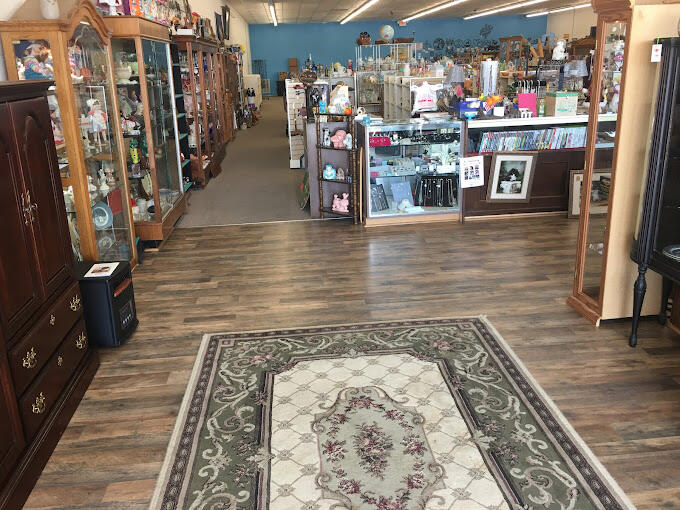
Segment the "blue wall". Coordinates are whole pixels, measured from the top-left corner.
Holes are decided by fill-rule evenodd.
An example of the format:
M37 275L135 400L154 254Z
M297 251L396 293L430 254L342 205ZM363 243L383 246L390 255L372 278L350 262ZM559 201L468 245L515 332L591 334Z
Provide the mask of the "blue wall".
M437 38L464 40L485 38L496 40L500 37L519 35L532 39L536 39L546 32L547 17L527 18L523 16L495 16L465 21L460 18L436 19L420 19L409 22L407 26L399 27L395 21L370 21L350 22L343 25L332 23L282 24L275 28L272 24L254 24L249 26L252 59L264 59L270 80L271 88L275 94L278 71L288 71L288 58L296 57L301 67L311 51L314 61L325 66L337 61L346 66L348 59L355 59L355 42L360 32L368 31L374 41L379 38L379 28L386 23L395 28L395 37L415 37L416 42L431 42Z

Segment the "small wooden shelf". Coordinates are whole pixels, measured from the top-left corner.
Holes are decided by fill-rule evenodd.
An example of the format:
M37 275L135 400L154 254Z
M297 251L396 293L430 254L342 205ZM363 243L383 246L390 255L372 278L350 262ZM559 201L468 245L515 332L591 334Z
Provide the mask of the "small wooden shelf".
M331 208L323 207L319 209L325 213L332 214L333 214L344 217L353 218L354 215L351 213L346 213L334 211Z
M321 177L320 176L319 181L325 182L336 183L344 185L350 185L353 183L345 180L332 179L328 179Z
M317 144L317 148L323 150L331 150L349 152L356 152L356 150L355 149L339 148L331 147L320 145Z

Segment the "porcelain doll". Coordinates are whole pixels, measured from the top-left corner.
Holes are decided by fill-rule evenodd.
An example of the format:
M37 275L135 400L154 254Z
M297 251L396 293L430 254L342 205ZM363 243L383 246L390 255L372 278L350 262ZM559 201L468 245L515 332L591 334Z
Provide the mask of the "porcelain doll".
M108 141L107 128L108 115L102 109L100 101L92 98L86 101L90 109L88 113L91 120L92 126L92 131L95 137L95 141L98 145L102 145Z
M101 193L102 197L106 197L110 191L110 188L107 182L107 180L104 172L102 168L98 171L99 177L99 183L100 181L99 192Z
M94 178L90 175L88 175L88 187L91 203L92 205L96 202L98 194L98 190L95 184L94 183Z
M110 188L116 188L116 180L113 174L113 169L110 163L106 161L102 163L102 168L106 176L106 181Z

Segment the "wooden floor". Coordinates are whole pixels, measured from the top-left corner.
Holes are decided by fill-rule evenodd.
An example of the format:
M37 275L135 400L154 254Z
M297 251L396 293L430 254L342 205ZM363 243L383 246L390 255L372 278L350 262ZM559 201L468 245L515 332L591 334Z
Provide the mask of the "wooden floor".
M627 347L628 323L614 323L596 329L564 304L572 283L577 222L554 217L447 225L365 229L342 222L309 222L177 230L160 253L149 255L133 275L141 326L126 346L102 353L102 366L28 502L27 508L142 509L149 503L201 337L204 333L345 323L376 320L487 315L626 492L640 509L680 508L680 338L652 322L642 324L639 349Z

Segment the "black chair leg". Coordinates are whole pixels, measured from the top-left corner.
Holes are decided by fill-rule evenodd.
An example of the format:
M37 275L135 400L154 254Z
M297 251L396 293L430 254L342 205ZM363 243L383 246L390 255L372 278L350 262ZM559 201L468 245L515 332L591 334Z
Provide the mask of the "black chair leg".
M639 274L634 287L634 304L632 330L629 339L629 345L634 348L637 344L638 337L637 336L640 316L647 286L645 274L646 276L647 266L639 266Z

